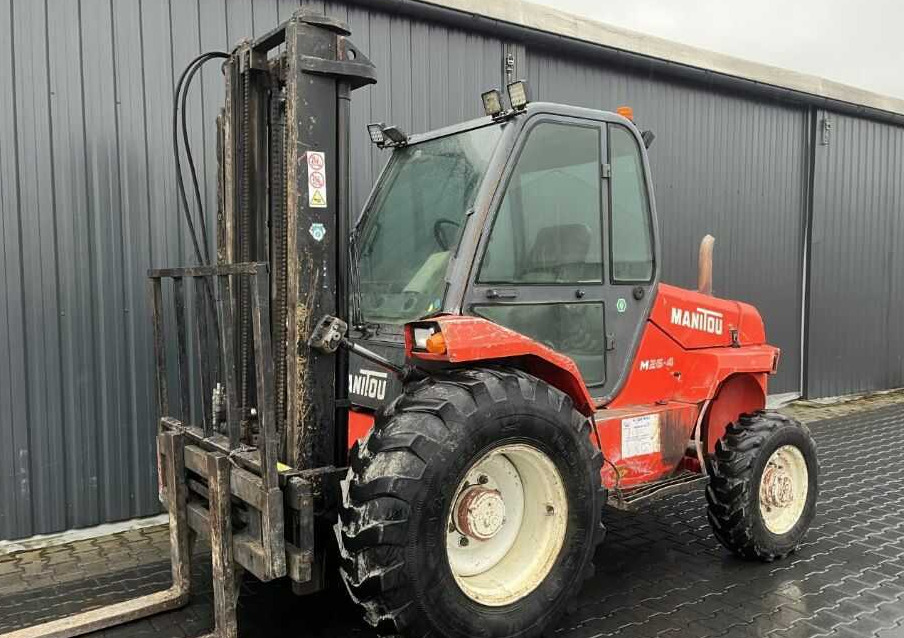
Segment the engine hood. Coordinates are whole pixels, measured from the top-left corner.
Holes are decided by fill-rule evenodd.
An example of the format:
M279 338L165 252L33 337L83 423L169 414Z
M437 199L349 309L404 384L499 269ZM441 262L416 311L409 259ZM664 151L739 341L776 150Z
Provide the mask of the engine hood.
M649 319L685 349L755 345L766 344L764 323L756 308L746 303L719 298L665 284L660 284L655 303Z

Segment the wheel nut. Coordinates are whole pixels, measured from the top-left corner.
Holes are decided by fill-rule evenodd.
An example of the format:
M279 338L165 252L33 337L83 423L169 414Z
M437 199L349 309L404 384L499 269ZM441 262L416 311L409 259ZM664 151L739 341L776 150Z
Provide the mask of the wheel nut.
M483 485L484 484L488 483L489 478L485 475L480 475L478 478L478 483Z
M459 540L459 543L460 547L465 547L469 545L469 541L467 537L462 536Z
M555 509L553 505L547 503L546 508L546 512L547 516L551 516L555 514Z

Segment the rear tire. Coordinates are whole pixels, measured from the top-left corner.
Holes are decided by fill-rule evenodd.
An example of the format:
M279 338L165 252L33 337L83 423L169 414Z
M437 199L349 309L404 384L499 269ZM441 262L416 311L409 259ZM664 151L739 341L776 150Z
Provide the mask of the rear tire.
M336 530L341 554L341 575L352 598L364 608L366 620L385 634L465 638L484 636L526 638L540 636L556 619L593 569L591 561L596 542L602 539L600 516L604 495L600 482L601 454L591 442L589 420L578 413L566 395L531 376L509 369L455 370L406 388L406 392L379 415L370 434L353 448ZM512 551L497 552L493 544L516 530ZM528 496L520 507L508 496L519 482ZM496 589L492 582L512 576L518 584ZM532 545L518 545L523 530L530 530ZM534 559L548 550L548 560ZM461 538L464 555L456 551ZM468 547L480 550L469 556Z
M726 429L726 433L717 443L710 465L710 481L706 492L709 520L715 535L724 546L745 559L757 559L769 562L783 557L797 549L815 514L818 491L818 463L815 444L807 427L791 418L776 412L760 411L754 414L743 415Z

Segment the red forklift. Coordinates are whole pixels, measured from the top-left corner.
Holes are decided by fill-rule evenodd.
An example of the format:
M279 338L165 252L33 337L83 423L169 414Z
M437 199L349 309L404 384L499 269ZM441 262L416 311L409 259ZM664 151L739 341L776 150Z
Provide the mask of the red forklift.
M708 517L718 540L741 558L773 561L796 550L815 515L818 468L815 446L806 426L765 408L768 378L779 366L779 350L767 343L763 321L754 306L712 296L712 238L701 244L699 290L685 290L663 283L656 206L647 152L654 135L637 127L629 108L613 112L533 101L523 80L482 94L484 117L418 135L376 122L367 127L370 141L388 155L384 168L354 225L349 208L350 93L377 80L376 70L337 20L300 11L273 31L230 52L202 55L186 70L175 97L182 100L199 65L222 57L227 100L218 120L219 196L214 257L206 256L208 217L181 192L198 266L149 271L156 362L160 498L169 512L174 584L168 591L12 633L17 637L78 635L183 605L188 601L193 542L206 538L212 551L217 636L237 636L237 579L243 572L264 581L288 577L298 595L322 589L338 575L370 624L386 635L453 637L537 637L552 627L593 569L592 558L605 534L604 507L632 510L662 496L705 486Z

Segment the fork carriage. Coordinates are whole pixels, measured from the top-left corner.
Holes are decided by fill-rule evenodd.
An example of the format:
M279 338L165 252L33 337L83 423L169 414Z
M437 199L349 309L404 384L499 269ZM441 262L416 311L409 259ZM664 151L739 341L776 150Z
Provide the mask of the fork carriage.
M160 497L170 514L174 586L188 592L192 541L195 536L210 539L218 630L235 635L236 569L246 570L264 582L288 575L295 583L307 583L311 578L314 551L312 477L279 462L280 438L276 429L270 311L270 280L267 263L246 263L207 267L153 270L149 272L159 415L158 466L161 471ZM252 349L243 360L240 330L236 330L236 298L241 291L247 293ZM169 388L168 345L174 345L178 389L171 403ZM164 288L172 289L172 313L165 313ZM201 389L201 400L192 402L192 384ZM198 374L192 377L192 358Z

